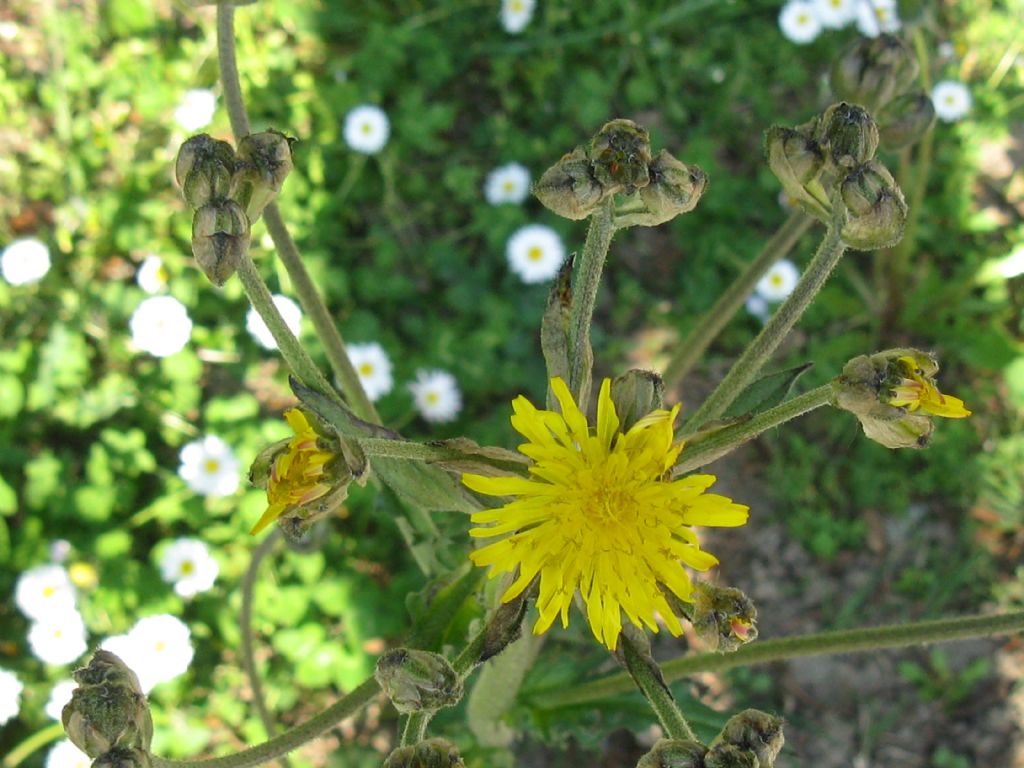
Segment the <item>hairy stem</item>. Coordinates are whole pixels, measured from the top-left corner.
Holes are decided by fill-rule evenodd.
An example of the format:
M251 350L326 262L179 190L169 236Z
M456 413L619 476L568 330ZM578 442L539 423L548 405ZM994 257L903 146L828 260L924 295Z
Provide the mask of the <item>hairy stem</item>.
M730 654L704 653L672 660L661 667L669 683L702 672L713 672L775 661L819 655L861 652L929 643L944 642L1024 631L1024 610L1009 613L992 615L977 615L912 623L827 632L754 642ZM627 692L633 687L628 674L618 674L575 687L533 692L530 697L533 705L545 709L584 704Z
M665 732L667 738L681 740L697 740L695 734L676 704L673 697L649 652L645 653L631 637L632 632L624 631L619 635L622 646L622 656L630 676L639 688L654 710Z
M663 376L666 387L671 389L687 375L713 341L742 306L760 279L774 263L789 253L801 237L813 225L814 219L801 211L793 211L755 258L703 316L686 337L679 343L675 353L666 366Z

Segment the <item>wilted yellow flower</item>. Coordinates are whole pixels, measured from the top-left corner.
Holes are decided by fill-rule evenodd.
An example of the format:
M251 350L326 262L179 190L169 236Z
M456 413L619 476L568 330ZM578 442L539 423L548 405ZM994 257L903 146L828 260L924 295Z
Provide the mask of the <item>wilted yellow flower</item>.
M972 414L965 407L963 401L955 397L941 393L932 381L925 377L923 370L913 356L901 356L896 361L903 378L899 385L891 388L891 397L887 404L894 406L905 406L910 413L920 410L928 414L950 418L964 418Z
M599 393L596 430L592 431L563 380L555 377L550 383L562 413L538 409L522 396L513 401L512 426L529 440L518 449L534 461L528 470L533 478L462 475L465 486L485 495L519 497L500 508L473 513L472 521L483 526L469 530L474 538L504 537L470 554L475 565L491 567L491 576L518 570L518 576L502 597L505 603L517 597L539 575L538 619L533 632L544 633L560 613L563 626L568 626L568 611L577 589L586 605L587 619L596 638L611 650L615 650L624 612L632 624L658 630L654 615L659 614L675 636L683 630L662 592L663 587L683 600L691 601L692 584L683 564L702 571L718 563L714 556L702 550L691 526L738 526L747 522L748 508L719 495L703 493L716 479L711 475L693 475L672 481L670 471L683 445L674 441L673 422L679 408L653 410L623 433L611 394L611 380L605 379Z

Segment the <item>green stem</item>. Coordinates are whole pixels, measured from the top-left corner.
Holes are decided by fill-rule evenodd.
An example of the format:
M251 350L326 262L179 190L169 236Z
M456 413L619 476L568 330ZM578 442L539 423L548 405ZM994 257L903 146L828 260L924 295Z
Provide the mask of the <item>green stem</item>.
M252 608L254 588L259 566L277 543L281 535L279 529L275 528L257 547L252 553L250 563L242 579L241 588L242 601L239 618L241 641L242 662L249 681L258 715L263 724L268 738L275 734L276 726L267 708L261 682L255 660L252 631ZM280 763L286 768L290 768L290 762L283 756Z
M739 667L809 656L860 652L928 643L945 642L1024 631L1024 610L1009 613L992 615L977 615L904 624L826 632L755 642L730 654L706 653L676 659L661 666L666 679L670 682L704 672L717 672ZM572 688L548 689L531 694L531 704L540 708L548 709L585 704L628 692L632 687L632 681L627 674L618 674Z
M779 405L738 423L712 433L708 436L686 445L672 473L677 476L707 465L772 428L832 402L834 396L831 382L786 401Z
M833 219L818 250L793 292L777 311L761 332L744 352L712 393L685 425L683 434L693 434L702 426L720 417L754 379L820 290L847 248L841 237L841 222L845 220L845 206L836 194L833 200Z
M669 390L679 383L690 371L713 341L745 302L762 276L780 259L790 252L800 238L814 224L814 219L801 211L793 211L755 258L703 316L677 348L676 352L667 365L662 377Z
M264 210L263 217L278 254L288 273L301 305L313 324L338 383L355 413L364 420L379 423L380 417L366 393L350 360L343 340L302 261L301 257L276 204L272 202ZM228 4L219 4L217 11L217 38L222 87L233 132L237 140L249 134L251 129L242 94L235 52L234 19L234 7Z
M15 768L35 752L47 744L59 738L65 733L61 723L54 723L32 734L11 749L0 764L4 768Z
M353 714L377 695L380 689L376 680L371 677L341 699L317 715L284 733L263 743L237 753L216 758L193 760L173 760L152 755L152 768L250 768L280 757L319 736L342 720Z
M614 220L614 199L610 197L591 215L590 224L582 253L578 263L570 310L569 332L570 374L569 387L580 407L585 410L591 384L593 356L590 338L590 329L603 267L615 231Z
M697 740L696 736L676 704L673 697L649 652L645 654L630 637L630 632L624 631L619 635L622 646L622 656L629 674L653 708L668 738L679 740Z
M407 718L400 739L400 746L404 747L414 745L425 739L427 727L434 713L431 711L421 711L410 714Z

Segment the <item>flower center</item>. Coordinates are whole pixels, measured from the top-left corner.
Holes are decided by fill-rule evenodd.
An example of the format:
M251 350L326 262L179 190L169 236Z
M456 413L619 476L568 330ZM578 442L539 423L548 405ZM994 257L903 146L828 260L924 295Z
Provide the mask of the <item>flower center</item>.
M184 561L180 567L180 571L183 576L186 576L192 573L195 569L194 564L190 561Z
M210 458L205 461L204 466L206 472L212 474L218 471L220 466L220 462L216 459Z
M527 258L533 261L539 261L543 255L543 251L540 247L536 246L531 246L527 252Z
M370 376L374 372L374 368L372 364L368 362L364 362L359 366L358 371L360 375L365 376Z
M166 644L161 640L154 643L154 651L157 653L162 653L166 648Z
M515 187L514 183L511 181L505 181L503 185L504 191L510 193L514 191Z
M772 285L777 287L782 285L783 281L782 276L775 274L777 275L772 275L770 281Z
M810 16L806 14L801 14L797 16L797 23L800 25L805 25L810 22Z
M524 10L524 4L519 0L513 0L510 4L510 9L514 12L519 13Z
M368 135L372 133L373 128L370 123L366 122L361 125L361 131L364 135Z
M42 593L44 598L48 598L56 594L57 590L54 586L45 586Z
M439 394L436 392L428 392L425 396L425 402L431 405L436 405L440 400Z

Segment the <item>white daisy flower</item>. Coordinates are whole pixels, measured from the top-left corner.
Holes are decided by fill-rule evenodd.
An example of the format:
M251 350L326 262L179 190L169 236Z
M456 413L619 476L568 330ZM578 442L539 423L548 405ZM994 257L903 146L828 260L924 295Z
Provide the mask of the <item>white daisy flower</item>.
M899 30L901 25L898 13L897 0L858 0L856 21L858 30L866 37L876 37L883 33L890 33Z
M19 577L15 587L15 603L24 615L33 621L49 621L76 610L76 593L65 567L57 564L46 564L33 567L23 572Z
M216 97L210 89L194 89L186 91L174 113L174 120L187 132L194 132L209 125L212 121L216 110Z
M249 333L259 345L268 350L277 349L277 343L263 319L254 308L250 308L246 316L246 327ZM294 335L299 336L303 314L298 304L290 298L276 293L272 299L287 327Z
M381 397L389 393L393 387L392 364L382 346L375 342L349 344L347 348L349 358L370 401L376 401Z
M67 679L56 683L52 689L48 700L44 710L47 716L56 721L60 722L62 717L62 711L65 705L71 701L73 692L77 688L77 683L73 680Z
M5 248L0 256L0 271L5 281L14 286L21 286L35 283L41 280L48 272L51 266L51 261L48 247L38 239L32 238L26 238L13 241Z
M461 394L454 376L446 371L421 369L416 371L416 380L408 385L420 414L427 422L449 422L456 418L462 406Z
M778 302L784 300L791 294L799 280L801 274L795 264L787 259L780 259L766 272L758 282L755 289L756 293L769 302Z
M496 168L489 173L486 179L484 189L485 199L492 205L507 203L521 204L529 194L530 174L526 166L513 162Z
M345 140L351 149L362 154L375 154L381 150L387 142L390 134L390 124L386 113L378 107L373 105L360 105L349 111L345 119L343 133Z
M134 345L141 350L157 357L166 357L181 351L187 344L191 336L192 322L184 305L173 296L155 296L143 300L132 315L129 324Z
M127 634L110 637L102 643L102 647L118 656L138 676L143 693L148 693L156 685L174 679L187 671L194 654L188 627L179 619L167 613L141 619Z
M814 40L821 33L821 25L816 14L814 6L809 0L791 0L783 6L778 19L780 28L784 36L791 41L798 44L805 44Z
M82 656L87 650L87 633L83 620L76 609L43 621L37 621L31 625L27 638L30 649L35 657L48 664L60 665L72 663Z
M507 33L516 34L522 31L531 21L535 7L535 0L502 0L500 14L501 24Z
M937 117L945 122L955 122L966 116L972 107L972 99L970 91L963 83L949 80L944 80L935 84L931 94Z
M191 597L197 594L211 589L219 573L219 566L204 542L193 538L179 538L164 549L160 557L159 566L163 580L168 583L173 583L175 592L182 597Z
M767 323L770 316L770 308L766 299L759 294L755 292L745 301L745 307L748 313L760 320L762 324Z
M521 227L514 232L507 243L506 254L510 267L526 283L539 283L555 278L565 258L565 249L561 239L556 231L547 226L538 224L532 224Z
M18 715L20 707L20 696L24 686L13 672L0 668L0 725L4 724Z
M170 276L160 257L155 255L149 255L143 261L136 272L136 280L139 287L147 293L152 295L164 292L167 288Z
M65 739L56 744L48 753L45 764L45 768L90 768L93 760L69 740Z
M856 19L858 0L814 0L814 6L817 17L822 26L826 28L836 29L841 28L851 23Z
M229 445L218 436L209 435L201 439L189 443L182 447L179 456L181 463L177 472L192 491L203 496L218 497L229 496L238 489L240 481L240 464Z

